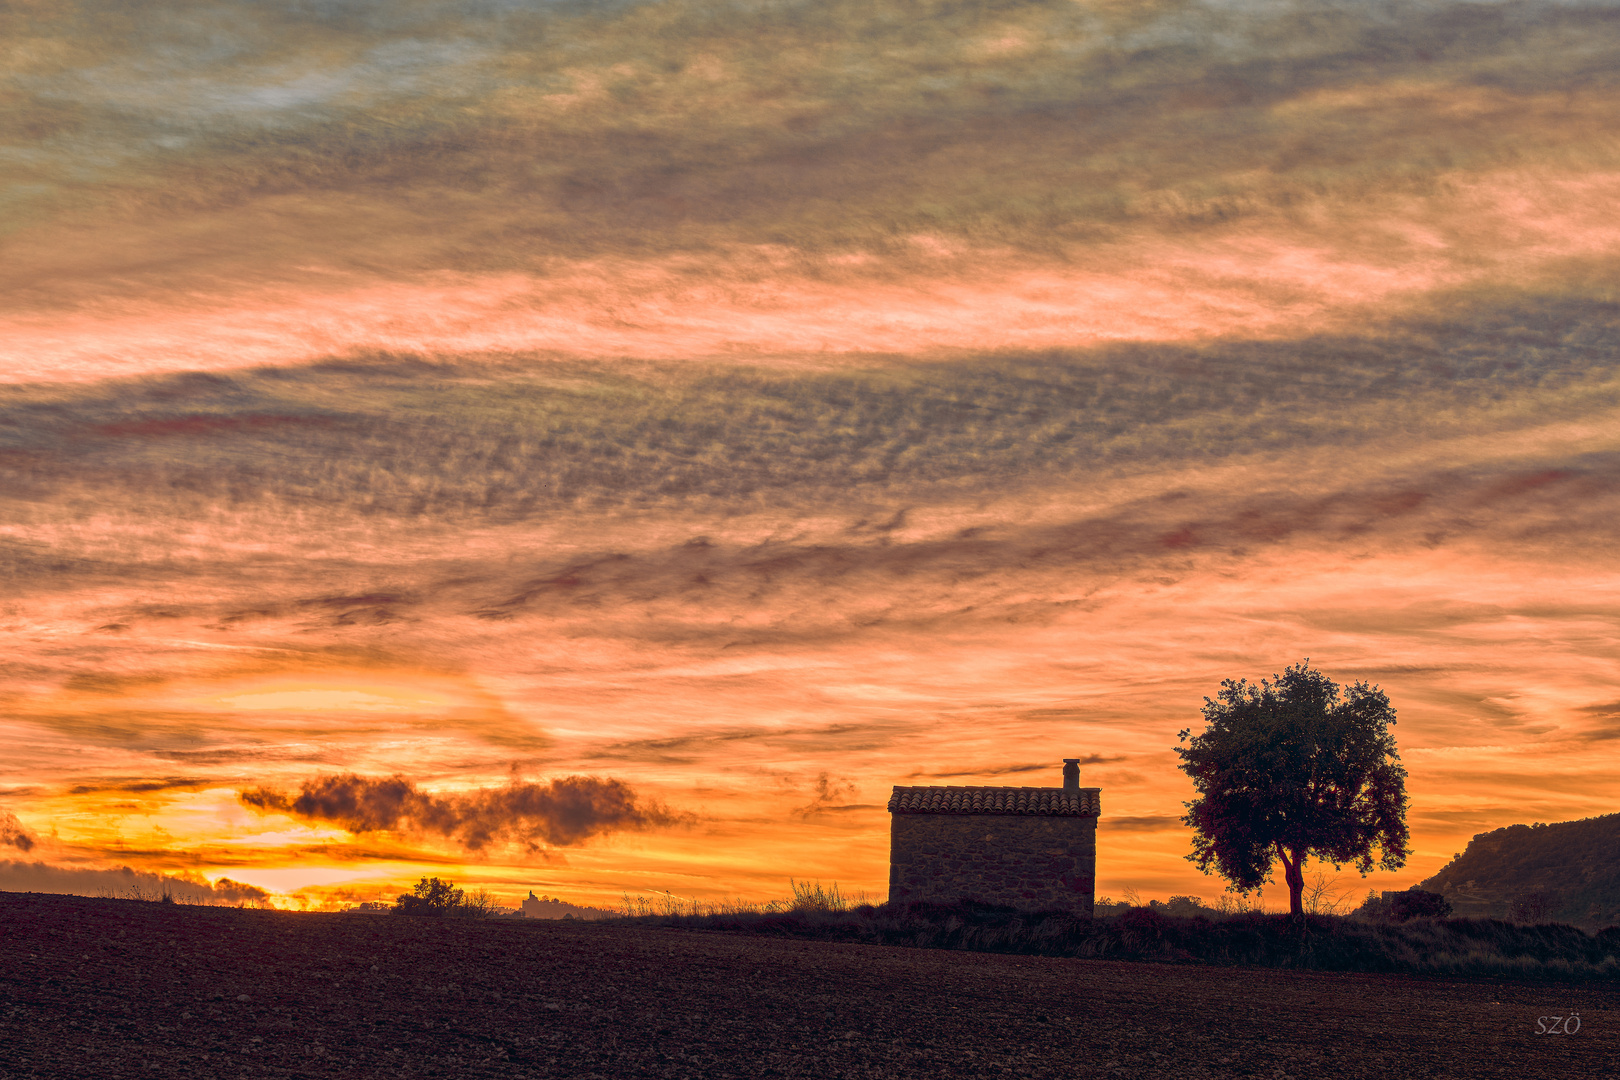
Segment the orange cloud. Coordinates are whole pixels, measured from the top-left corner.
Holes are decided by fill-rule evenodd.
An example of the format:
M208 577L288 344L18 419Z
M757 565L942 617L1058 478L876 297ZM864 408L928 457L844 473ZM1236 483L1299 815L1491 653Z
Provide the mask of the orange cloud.
M1390 691L1413 796L1413 863L1373 887L1410 885L1484 828L1607 811L1619 689L1611 658L1620 309L1609 303L1620 240L1609 26L1588 11L1533 5L1496 19L1427 6L1398 24L1423 50L1389 52L1387 20L1339 10L1329 34L1283 10L1110 2L912 14L880 2L800 24L773 4L716 20L701 1L486 19L431 2L341 27L257 5L215 4L203 38L96 0L94 18L61 19L49 4L9 23L27 79L3 86L12 201L0 280L0 645L9 661L0 688L0 850L28 853L27 874L134 872L247 883L294 907L440 874L514 898L529 888L601 905L628 891L769 898L798 876L882 894L891 783L1056 783L1060 758L1078 756L1103 793L1101 891L1212 894L1187 863L1173 737L1224 677L1265 676L1300 658ZM651 826L665 805L692 815L680 829Z
M1439 290L1510 284L1579 272L1579 264L1620 255L1620 174L1566 175L1520 172L1447 178L1437 199L1391 198L1317 224L1259 220L1183 238L1152 234L1069 252L1061 263L1006 251L940 248L919 263L884 259L808 274L792 250L744 249L720 259L681 257L643 263L617 258L555 264L544 276L429 273L407 281L367 283L350 275L319 275L307 288L278 284L221 295L150 296L0 317L0 352L10 381L77 380L174 370L220 370L376 351L688 359L743 354L760 356L1055 348L1128 340L1175 341L1234 335L1283 335L1347 325L1376 307L1384 317Z

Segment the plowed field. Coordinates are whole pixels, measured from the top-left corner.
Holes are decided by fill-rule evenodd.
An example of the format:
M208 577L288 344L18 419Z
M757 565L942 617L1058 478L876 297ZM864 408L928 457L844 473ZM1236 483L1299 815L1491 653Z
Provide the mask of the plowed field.
M1389 1077L1620 1078L1620 986L1557 986L1000 956L566 922L437 920L355 915L312 915L0 893L0 1079L134 1077L705 1077L930 1077ZM1579 1014L1578 1031L1544 1033L1552 1017Z

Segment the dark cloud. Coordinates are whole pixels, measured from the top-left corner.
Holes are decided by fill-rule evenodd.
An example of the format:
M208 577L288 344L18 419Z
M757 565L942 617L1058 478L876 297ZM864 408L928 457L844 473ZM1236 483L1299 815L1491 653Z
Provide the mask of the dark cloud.
M224 878L211 884L201 877L187 874L177 876L138 871L126 866L115 869L99 869L52 865L42 862L0 861L0 891L33 892L155 900L166 894L181 903L220 904L262 906L267 902L268 892L258 887Z
M31 851L35 845L35 839L14 814L7 810L0 809L0 846L12 847L24 852Z
M222 877L214 882L212 886L213 896L217 899L228 901L234 900L243 902L256 903L265 901L269 895L266 890L250 884L235 881L229 878Z
M541 842L561 846L577 845L599 834L672 825L683 819L658 804L640 799L626 783L610 778L571 775L544 783L515 781L501 787L441 795L423 791L402 775L374 779L343 773L306 780L295 795L259 787L239 792L240 802L263 812L283 812L306 820L332 822L354 833L397 832L443 836L475 852L494 842L516 842L535 847Z

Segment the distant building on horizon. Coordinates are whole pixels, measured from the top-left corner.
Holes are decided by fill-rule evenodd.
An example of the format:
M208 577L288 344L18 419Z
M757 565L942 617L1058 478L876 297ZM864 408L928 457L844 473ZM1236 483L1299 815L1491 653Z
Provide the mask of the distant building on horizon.
M611 913L599 909L572 904L555 898L541 896L537 898L532 889L527 898L523 900L516 914L526 918L558 920L563 919L597 919L605 917Z
M1064 759L1062 788L966 786L896 786L887 807L891 814L891 861L889 902L953 903L965 900L1035 910L1064 910L1091 917L1095 900L1096 832L1100 809L1100 789L1079 787L1079 759Z
M561 901L549 898L538 898L532 890L522 902L520 908L522 916L528 918L553 919L560 919L563 914L563 906Z

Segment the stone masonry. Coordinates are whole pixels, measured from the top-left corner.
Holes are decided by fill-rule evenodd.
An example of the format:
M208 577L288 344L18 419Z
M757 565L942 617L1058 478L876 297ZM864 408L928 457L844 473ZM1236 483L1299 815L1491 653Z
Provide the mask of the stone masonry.
M891 813L891 847L890 902L925 901L945 904L969 900L1033 910L1068 910L1088 917L1093 913L1096 859L1096 830L1100 809L1100 789L1078 787L1078 761L1066 758L1063 788L995 787L895 787L888 808Z

